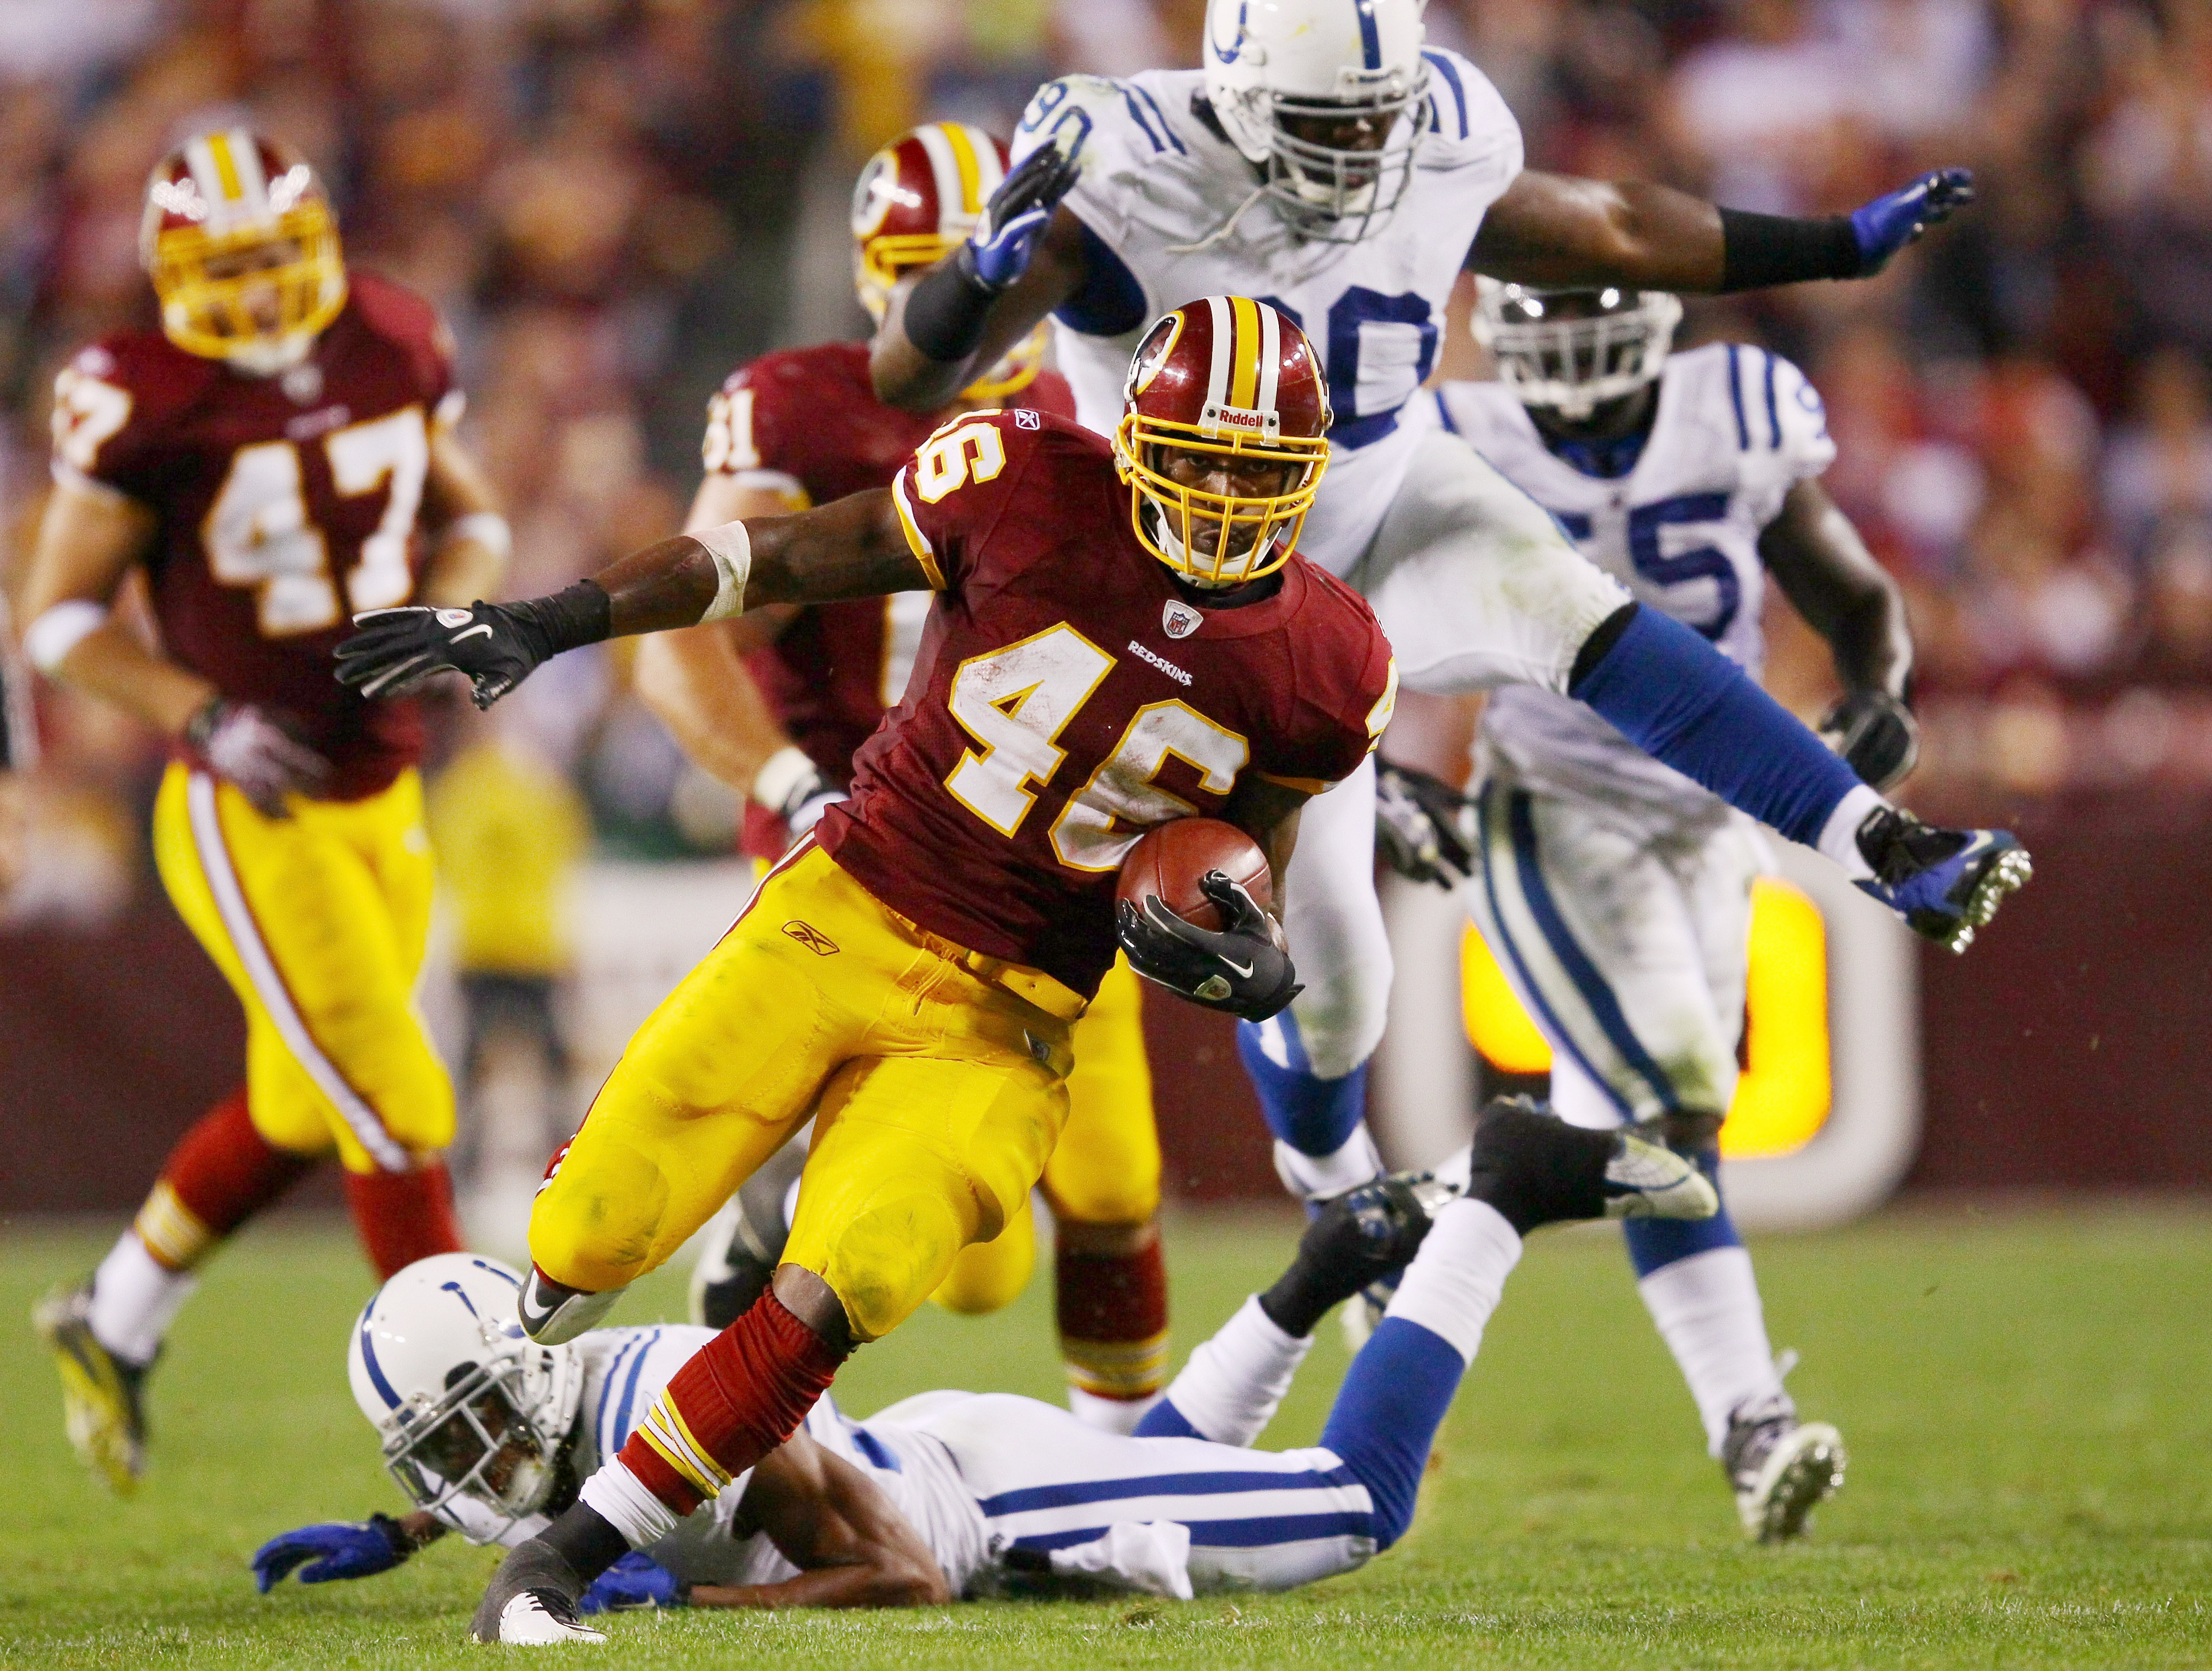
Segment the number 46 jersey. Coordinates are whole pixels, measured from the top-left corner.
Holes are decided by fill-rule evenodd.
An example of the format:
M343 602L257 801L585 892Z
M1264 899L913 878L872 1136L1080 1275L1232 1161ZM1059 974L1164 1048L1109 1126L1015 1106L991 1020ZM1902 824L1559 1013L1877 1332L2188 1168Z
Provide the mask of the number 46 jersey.
M1760 623L1765 575L1757 543L1793 485L1823 472L1835 457L1819 394L1796 366L1759 348L1716 343L1670 355L1662 369L1652 429L1632 469L1616 479L1587 474L1547 447L1522 404L1500 383L1453 382L1434 392L1442 421L1558 520L1585 556L1628 586L1638 600L1689 624L1758 678L1765 653ZM1528 788L1585 800L1644 822L1712 823L1727 818L1727 807L1699 786L1645 755L1584 706L1545 690L1517 686L1492 693L1481 729L1492 769Z
M336 769L330 797L354 800L386 787L421 750L421 723L412 702L366 701L333 678L331 654L353 612L410 602L418 577L415 534L434 428L457 419L461 398L450 386L450 350L431 307L401 287L356 272L346 306L299 365L276 376L253 378L178 348L155 331L116 333L81 351L56 379L54 473L67 483L130 499L154 513L156 532L143 561L166 654L213 683L227 698L263 705L284 717Z
M1133 535L1130 497L1103 440L1069 421L1030 411L974 413L945 424L897 475L891 489L910 546L937 592L906 695L856 757L852 798L825 813L819 840L835 860L893 910L970 951L1041 973L1087 999L1115 956L1113 890L1120 862L1146 829L1193 812L1218 817L1245 773L1316 793L1357 769L1389 719L1396 680L1389 646L1364 600L1316 567L1294 556L1269 596L1224 608L1183 587Z

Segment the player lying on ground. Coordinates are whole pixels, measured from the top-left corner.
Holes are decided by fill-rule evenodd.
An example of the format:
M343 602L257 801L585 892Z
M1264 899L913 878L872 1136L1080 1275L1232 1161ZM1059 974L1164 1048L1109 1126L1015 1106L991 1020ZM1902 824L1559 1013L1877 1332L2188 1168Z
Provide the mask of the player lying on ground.
M763 863L777 858L850 787L854 755L908 688L933 593L927 590L809 607L778 606L639 642L637 690L695 760L746 797L745 850ZM1071 1407L1094 1424L1129 1431L1166 1382L1167 1273L1156 1223L1162 1170L1136 975L1118 959L1072 1031L1067 1119L1039 1185L1053 1216L1053 1272ZM1027 408L1073 418L1075 403L1062 378L1042 368L1042 326L942 410L918 416L880 404L868 383L866 344L844 341L772 353L736 372L710 403L702 456L706 469L684 526L693 532L830 502L857 490L886 488L904 461L945 421L984 408ZM939 258L969 236L1004 172L1005 146L973 126L933 122L897 137L860 174L852 222L856 289L877 318L901 275ZM1031 1212L1023 1209L992 1240L964 1248L933 1299L957 1313L983 1314L1009 1303L1028 1284L1037 1248ZM702 1234L692 1321L720 1328L750 1306L774 1267L749 1249L735 1200Z
M459 604L497 586L509 531L453 430L464 402L452 382L452 343L428 304L398 286L346 270L325 194L305 161L270 138L234 128L198 134L161 161L148 185L141 252L161 306L161 330L118 332L82 350L55 380L53 491L46 507L24 598L27 653L43 671L136 715L173 752L153 812L155 860L175 908L236 992L247 1018L244 1082L179 1139L140 1212L88 1282L58 1288L35 1314L61 1371L71 1443L112 1488L131 1490L144 1464L143 1380L211 1251L325 1156L337 1155L356 1229L380 1273L460 1245L443 1158L455 1129L453 1088L412 1001L428 926L433 869L416 765L424 738L414 705L370 702L330 681L329 655L354 611L416 599ZM111 609L133 569L143 573L161 641L151 647Z
M575 1613L646 1602L737 1607L915 1605L1021 1589L1118 1588L1182 1597L1221 1589L1281 1589L1355 1569L1406 1531L1436 1433L1528 1234L1541 1224L1582 1218L1698 1218L1717 1200L1689 1162L1626 1134L1580 1132L1522 1103L1488 1109L1472 1147L1433 1175L1373 1182L1328 1204L1308 1229L1289 1269L1197 1351L1134 1438L1101 1433L1043 1402L1002 1394L927 1393L855 1422L823 1395L798 1431L685 1519L665 1516L637 1529L639 1551L592 1583L544 1562L507 1607L508 1642L601 1640ZM446 1255L402 1273L366 1307L348 1350L352 1388L415 1512L298 1528L265 1543L252 1560L263 1591L297 1568L306 1583L367 1576L389 1569L452 1528L479 1541L523 1544L575 1494L597 1459L610 1455L706 1331L678 1328L598 1330L550 1348L523 1340L513 1323L516 1276L483 1260ZM1328 1308L1411 1259L1389 1313L1352 1362L1316 1449L1253 1451Z
M1755 675L1763 659L1762 601L1768 573L1829 646L1845 694L1822 730L1869 783L1887 791L1910 770L1917 742L1907 698L1913 651L1902 596L1818 483L1834 455L1819 394L1796 368L1763 349L1720 343L1669 355L1681 304L1666 292L1510 287L1481 280L1474 325L1498 368L1498 381L1448 383L1432 394L1437 417L1556 520L1583 553L1649 607L1682 620ZM1548 691L1515 686L1494 693L1484 709L1478 748L1485 778L1471 800L1425 774L1384 763L1378 772L1378 842L1402 874L1460 888L1501 969L1553 1048L1552 1105L1575 1124L1656 1123L1717 1176L1719 1130L1735 1095L1744 1012L1752 883L1773 860L1756 825L1632 744L1588 708ZM1749 1258L1725 1210L1698 1224L1625 1226L1642 1295L1690 1385L1713 1454L1729 1475L1747 1533L1786 1537L1841 1478L1844 1450L1832 1426L1799 1423L1777 1369Z
M1653 609L1627 617L1628 592L1580 559L1548 517L1436 419L1420 389L1433 367L1448 298L1462 269L1528 284L1607 284L1707 293L1871 275L1972 194L1964 170L1937 171L1842 216L1805 220L1724 210L1655 183L1583 180L1525 168L1518 123L1474 63L1424 40L1423 0L1209 0L1200 70L1147 71L1123 81L1075 75L1041 87L1015 136L1012 169L968 242L896 295L871 361L878 393L915 410L935 406L1049 315L1081 421L1103 433L1117 421L1127 355L1155 317L1194 295L1228 291L1267 297L1309 332L1323 357L1335 406L1331 468L1304 534L1304 554L1371 600L1410 690L1443 696L1515 684L1581 697L1642 749L1858 877L1888 885L1942 854L1954 866L1923 884L1928 906L1899 902L1918 931L1950 941L1995 907L2011 839L1896 837L1878 821L1879 802L1840 768L1793 764L1808 738L1776 711L1732 708L1713 698L1730 674L1705 642ZM1305 989L1283 1016L1239 1030L1243 1054L1293 1189L1327 1193L1371 1175L1380 1164L1363 1124L1364 1072L1386 1017L1392 958L1373 884L1374 778L1364 770L1305 809L1284 922Z
M677 1374L624 1449L585 1483L579 1503L513 1556L489 1595L479 1633L498 1637L504 1604L542 1561L592 1577L629 1547L629 1532L694 1509L789 1436L854 1346L889 1333L942 1283L958 1252L1023 1212L1066 1118L1070 1030L1121 944L1138 971L1242 1017L1273 1014L1297 985L1275 921L1224 877L1212 893L1224 929L1115 912L1116 870L1146 829L1198 811L1236 823L1281 872L1306 799L1360 766L1388 719L1395 686L1387 644L1357 596L1293 555L1297 526L1327 459L1328 398L1304 334L1261 303L1216 296L1168 317L1132 368L1128 432L1118 444L1036 412L978 413L947 424L883 490L661 542L551 599L471 609L375 612L339 651L341 678L373 696L446 670L465 671L487 704L553 653L609 636L689 626L759 608L928 588L939 592L907 697L859 754L852 792L765 880L736 926L637 1033L534 1203L521 1322L537 1340L565 1340L599 1320L630 1280L663 1262L810 1116L817 1123L790 1243L768 1292ZM1166 520L1148 535L1139 507L1154 501Z

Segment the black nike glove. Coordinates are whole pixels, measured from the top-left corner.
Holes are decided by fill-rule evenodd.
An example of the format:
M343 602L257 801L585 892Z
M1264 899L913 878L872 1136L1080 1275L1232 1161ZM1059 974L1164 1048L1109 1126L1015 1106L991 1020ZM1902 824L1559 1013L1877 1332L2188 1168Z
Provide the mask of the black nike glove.
M1376 836L1378 849L1392 870L1411 880L1450 889L1473 874L1475 839L1471 801L1443 781L1415 768L1379 763L1376 781Z
M1863 781L1878 791L1885 792L1908 775L1917 763L1920 729L1908 706L1901 700L1875 689L1850 691L1833 706L1819 726L1820 734Z
M1277 944L1271 923L1245 889L1218 870L1209 872L1200 883L1202 892L1218 907L1227 927L1219 933L1200 929L1176 916L1156 895L1146 897L1142 910L1127 900L1118 903L1117 937L1135 972L1200 1005L1257 1023L1279 1012L1301 990L1288 952Z
M609 636L610 602L599 584L586 579L552 596L500 605L478 601L468 609L410 606L368 611L353 617L357 631L337 647L337 679L370 698L400 696L441 672L459 672L470 680L475 705L484 710L554 654Z

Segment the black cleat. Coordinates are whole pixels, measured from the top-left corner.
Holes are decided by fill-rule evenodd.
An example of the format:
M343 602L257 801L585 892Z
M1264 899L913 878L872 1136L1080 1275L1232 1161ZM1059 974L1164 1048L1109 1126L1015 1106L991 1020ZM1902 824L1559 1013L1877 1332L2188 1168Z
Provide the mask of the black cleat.
M1492 1205L1523 1236L1541 1224L1599 1218L1658 1218L1696 1219L1718 1212L1718 1195L1691 1159L1623 1130L1594 1130L1568 1125L1528 1097L1495 1099L1483 1109L1470 1149L1437 1169L1437 1182Z

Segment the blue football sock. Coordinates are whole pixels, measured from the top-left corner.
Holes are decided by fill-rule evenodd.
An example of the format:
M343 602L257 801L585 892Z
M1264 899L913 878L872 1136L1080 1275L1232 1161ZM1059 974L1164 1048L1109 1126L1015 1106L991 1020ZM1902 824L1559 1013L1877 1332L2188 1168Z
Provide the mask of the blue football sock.
M1368 1489L1373 1504L1373 1531L1379 1548L1387 1548L1401 1535L1410 1522L1436 1431L1449 1407L1467 1365L1456 1348L1433 1331L1403 1318L1386 1316L1360 1351L1347 1373L1320 1439Z
M1623 1229L1629 1254L1639 1280L1668 1265L1715 1249L1743 1245L1724 1203L1713 1217L1702 1219L1633 1219L1624 1221ZM1692 1158L1718 1194L1718 1151L1702 1151Z
M1261 1024L1239 1023L1237 1030L1238 1049L1272 1134L1305 1155L1319 1157L1334 1154L1349 1140L1364 1115L1367 1068L1364 1063L1342 1077L1327 1079L1313 1073L1294 1018L1287 1010Z

